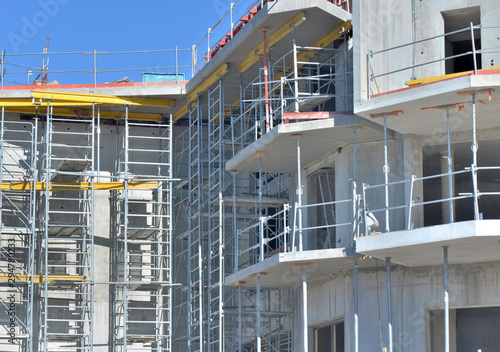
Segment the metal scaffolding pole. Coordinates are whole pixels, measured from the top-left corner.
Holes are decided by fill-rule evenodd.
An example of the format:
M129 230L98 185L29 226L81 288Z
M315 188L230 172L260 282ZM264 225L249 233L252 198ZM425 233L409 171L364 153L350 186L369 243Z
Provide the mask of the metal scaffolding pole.
M238 352L242 352L242 344L243 332L242 313L242 296L243 296L242 292L242 288L240 285L238 288Z
M265 99L266 127L266 131L267 133L270 129L270 111L269 90L269 74L268 59L267 50L268 52L267 44L267 40L266 35L267 29L262 29L263 36L264 62L264 77Z
M256 316L256 334L257 348L257 352L261 352L262 350L261 324L261 279L259 275L256 279L256 294L255 298Z
M444 263L443 267L444 279L444 321L445 327L444 325L445 337L445 352L450 352L450 341L449 318L449 303L448 280L448 247L443 247Z
M301 134L292 135L297 139L297 188L296 192L297 198L297 204L298 210L296 214L298 218L299 240L299 251L303 251L304 247L303 241L302 222L302 209L300 208L302 205L302 196L303 190L301 182L301 156L300 139L302 136Z
M45 197L45 218L44 241L44 266L43 271L44 275L48 275L48 243L49 231L48 220L50 192L50 156L51 152L50 148L51 144L50 140L51 136L50 132L51 128L51 113L50 99L47 103L47 117L45 127L46 127L45 136L45 158L46 162L45 167L45 191L44 189ZM48 290L48 280L44 280L44 290L45 294L43 308L44 306L43 335L43 348L44 352L47 352L48 348L48 302L47 304L48 298L46 297Z
M354 304L353 302L354 312L354 352L359 352L359 318L358 313L359 315L358 294L359 296L358 287L358 277L359 273L358 266L358 260L354 260L353 279L353 296Z
M306 268L304 265L302 268L302 323L303 345L303 351L306 352L308 351L308 312L307 301L308 295L307 288L308 290L307 283L307 275Z
M296 39L296 31L294 26L293 33L293 47L294 79L294 110L295 112L299 112L300 105L299 104L299 95L298 68L297 50Z
M452 166L451 146L450 127L450 123L449 108L446 109L447 131L447 155L448 177L448 197L450 198L449 203L449 222L452 223L454 222L454 209L452 197L453 197L453 186L452 181L453 183Z
M392 333L393 335L392 320L392 295L391 288L392 290L391 279L391 258L387 257L386 260L386 264L387 286L387 308L388 330L388 352L392 352L393 350L393 338Z
M124 262L123 265L123 278L124 282L123 289L123 303L124 307L123 309L124 313L123 320L124 318L123 335L124 333L123 342L123 351L127 352L128 346L128 319L129 321L128 312L128 290L129 286L125 283L129 275L129 268L127 260L128 248L128 242L127 238L128 230L128 215L129 211L128 190L128 177L129 155L128 151L129 147L129 119L128 121L129 106L126 104L125 109L124 154L124 202L123 206L124 212L123 237Z
M474 208L475 220L479 220L480 216L479 211L478 201L477 178L477 165L478 167L477 158L478 144L477 140L476 111L476 94L472 92L472 127L473 139L471 148L473 156L472 172L473 174L473 182L474 190L473 188L474 202Z
M389 185L388 187L389 179L389 173L390 171L388 161L388 157L387 134L387 116L384 116L384 165L383 169L385 182L385 222L386 232L390 232L389 217Z

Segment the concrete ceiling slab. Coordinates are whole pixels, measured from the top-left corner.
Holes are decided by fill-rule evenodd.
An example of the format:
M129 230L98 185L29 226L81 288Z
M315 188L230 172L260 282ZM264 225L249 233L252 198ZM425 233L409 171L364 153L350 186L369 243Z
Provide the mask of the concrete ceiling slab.
M481 220L477 221L467 221L428 227L413 230L393 232L357 238L356 249L358 253L381 259L390 257L393 263L412 267L438 265L443 265L443 246L449 247L449 264L460 264L495 261L500 263L500 220Z
M476 96L477 129L490 129L500 126L500 120L497 113L500 109L500 74L483 74L475 76L466 76L407 89L381 95L355 104L355 113L370 119L376 123L383 124L383 118L379 117L372 118L371 115L403 111L397 116L388 116L387 121L388 127L403 134L429 135L446 132L445 110L434 108L445 105L455 105L450 109L451 131L466 131L472 129L472 95L465 93L479 90L483 92ZM491 101L488 91L491 87Z
M241 286L247 288L251 288L255 287L256 278L261 277L261 287L266 288L272 288L295 287L300 285L302 281L302 268L305 267L307 274L307 282L313 282L345 270L352 270L354 265L354 261L358 259L358 268L371 268L375 267L375 261L370 259L365 259L355 253L354 248L335 248L333 249L315 250L298 252L280 253L268 258L261 262L226 277L225 282L225 286Z
M241 150L237 155L226 163L226 170L234 172L244 171L249 172L259 172L259 159L262 155L262 171L273 173L295 173L297 168L297 135L300 135L301 157L301 167L307 167L333 153L338 149L353 142L353 130L357 130L356 142L364 142L380 140L383 138L383 132L380 126L354 115L342 115L335 118L279 125L250 145ZM389 137L394 137L391 133Z
M249 55L258 45L262 44L263 38L260 28L267 28L267 37L271 36L300 13L304 12L306 20L298 28L296 32L296 41L298 45L311 45L319 40L338 26L351 18L351 14L324 0L302 0L300 1L284 1L270 2L249 21L235 37L228 42L189 82L186 86L187 94L189 94L207 78L217 71L224 63L229 65L228 73L223 78L225 87L235 87L235 89L226 89L224 95L226 104L231 104L240 99L239 87L241 82L248 82L259 76L259 70L257 63L243 73L238 72L238 66L247 59ZM292 50L292 32L277 43L269 48L269 54L272 60L281 58ZM188 102L187 97L181 99L174 109L174 113L181 107L185 106Z

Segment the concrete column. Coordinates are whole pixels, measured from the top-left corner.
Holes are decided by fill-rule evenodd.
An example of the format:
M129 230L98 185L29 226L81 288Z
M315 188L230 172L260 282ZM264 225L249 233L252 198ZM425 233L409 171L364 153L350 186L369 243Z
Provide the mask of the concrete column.
M449 158L447 150L446 151L441 152L441 173L455 172L453 163L454 157L454 153L452 150ZM455 179L452 175L452 177L443 177L442 180L441 193L443 198L450 198L450 178L451 180L451 194L454 195L455 193ZM453 222L455 212L452 205L450 205L450 202L443 202L442 213L443 223ZM450 213L450 208L452 208L452 213Z

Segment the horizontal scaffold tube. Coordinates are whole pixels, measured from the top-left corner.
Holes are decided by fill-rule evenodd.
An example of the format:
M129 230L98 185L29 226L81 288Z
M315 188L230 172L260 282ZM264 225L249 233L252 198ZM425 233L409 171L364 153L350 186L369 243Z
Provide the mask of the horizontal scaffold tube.
M49 184L49 190L54 191L90 190L93 185L89 182L74 182L62 183L54 182ZM5 182L1 183L1 191L5 192L12 191L28 191L32 189L33 182ZM139 189L148 190L157 189L159 186L159 182L155 181L130 181L128 184L128 189ZM125 190L125 182L94 182L94 190ZM46 188L46 182L36 182L36 191L44 191Z

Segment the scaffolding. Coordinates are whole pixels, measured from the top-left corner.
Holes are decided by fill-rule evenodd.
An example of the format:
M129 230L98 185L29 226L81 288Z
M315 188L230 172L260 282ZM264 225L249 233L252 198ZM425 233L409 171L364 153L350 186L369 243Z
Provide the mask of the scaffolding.
M43 224L43 234L38 245L41 250L39 273L45 278L40 286L41 303L40 322L40 350L48 351L56 345L67 350L84 351L92 351L93 343L92 339L94 290L93 280L94 262L94 192L95 160L94 156L95 146L95 119L72 119L56 118L51 112L50 101L48 101L45 125L45 134L42 140L41 182L44 182L45 188L40 194L41 224ZM51 190L50 183L61 183L69 185L68 191ZM89 186L71 185L79 182L88 182ZM57 274L56 278L50 277Z
M171 351L172 289L171 272L172 268L171 245L171 202L172 128L171 124L151 123L135 123L126 118L119 139L121 150L116 177L125 184L124 190L114 194L117 213L116 240L116 247L114 263L114 276L117 281L114 300L115 326L115 351L147 350L152 351ZM128 184L137 180L157 181L157 186L152 189L131 189Z
M2 101L1 163L2 177L1 237L0 288L2 309L14 319L2 319L1 344L5 351L93 351L96 334L95 293L96 286L105 287L113 298L109 306L111 318L109 338L112 350L170 351L172 344L172 250L171 246L172 210L172 121L152 121L150 114L129 114L129 104L159 106L166 106L168 102L143 99L139 102L108 96L94 96L52 92L32 92L30 103L36 102L35 114L20 119L7 120L4 106L29 106L25 101ZM108 249L111 259L109 279L96 281L95 238L102 235L103 227L96 228L96 192L110 191L111 244ZM101 122L101 108L105 105L125 105L124 119L117 119L112 123L123 133L115 134L117 158L101 160L102 127L110 126ZM77 117L66 116L60 106L91 106Z
M0 339L0 348L4 351L24 351L32 348L34 340L31 332L36 318L33 311L33 306L40 278L32 276L35 270L35 235L37 230L35 221L36 191L30 187L18 190L12 190L7 187L2 187L0 194L1 202L0 213L1 217L0 228L0 308L2 312ZM7 121L3 107L2 114L0 138L0 164L2 185L7 184L31 182L36 179L36 163L37 125L30 122Z

